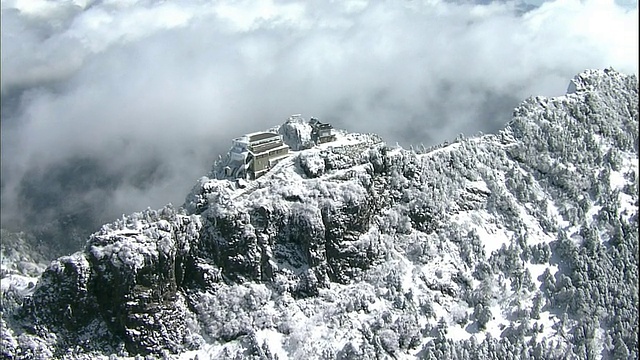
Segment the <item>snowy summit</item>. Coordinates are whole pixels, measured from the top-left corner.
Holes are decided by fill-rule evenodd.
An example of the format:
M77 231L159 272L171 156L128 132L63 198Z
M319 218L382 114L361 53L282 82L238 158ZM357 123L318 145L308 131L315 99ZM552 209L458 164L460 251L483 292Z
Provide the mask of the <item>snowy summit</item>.
M529 359L638 358L638 79L609 69L586 71L574 77L564 97L530 97L514 110L513 118L499 133L467 138L461 136L452 143L428 149L410 150L387 146L378 135L347 133L322 122L294 116L281 126L236 138L229 153L216 162L211 172L197 182L182 207L142 211L107 224L89 238L83 250L52 262L40 276L3 259L2 355L9 359L93 358L258 359Z

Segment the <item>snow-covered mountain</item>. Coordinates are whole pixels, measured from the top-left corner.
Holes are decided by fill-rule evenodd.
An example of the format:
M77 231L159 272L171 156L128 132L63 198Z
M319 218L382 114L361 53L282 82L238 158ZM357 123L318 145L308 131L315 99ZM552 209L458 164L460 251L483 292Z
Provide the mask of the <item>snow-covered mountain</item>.
M215 171L199 180L181 208L148 209L107 224L89 238L83 251L53 261L38 279L38 267L16 267L20 257L7 257L3 240L2 305L2 354L11 359L158 357L189 359L376 359L638 358L638 79L609 69L584 71L573 79L566 95L554 98L530 97L514 110L513 118L500 133L465 138L431 149L408 150L387 146L377 135L339 133L336 141L296 152L262 177L247 184L215 179Z

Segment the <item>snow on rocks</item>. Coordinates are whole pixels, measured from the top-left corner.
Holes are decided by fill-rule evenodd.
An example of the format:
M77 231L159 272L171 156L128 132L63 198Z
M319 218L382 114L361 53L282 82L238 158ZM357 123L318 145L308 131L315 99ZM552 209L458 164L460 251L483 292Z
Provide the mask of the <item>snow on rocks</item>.
M579 141L548 139L540 143L539 136L558 135L570 124L575 133L591 132L597 117L579 118L587 112L580 102L589 95L605 98L615 95L611 88L594 95L593 90L616 79L590 79L606 72L587 72L576 79L574 93L558 98L529 98L515 112L514 119L501 135L464 139L425 154L385 146L377 136L336 132L336 140L306 149L307 129L295 122L278 129L298 148L258 180L246 182L201 178L185 201L186 212L170 208L133 214L105 226L90 238L84 252L55 260L32 291L26 277L14 277L15 287L29 298L22 308L28 322L46 325L35 330L16 328L45 343L47 351L66 341L79 343L68 334L100 329L112 352L142 355L217 358L404 358L433 356L481 341L485 350L497 352L507 338L525 348L535 337L569 350L556 314L564 310L545 297L547 283L566 277L562 262L552 264L550 244L561 234L580 240L582 223L594 224L607 204L590 204L582 192L621 191L612 203L625 202L629 218L638 212L630 207L636 198L628 168L635 154L627 148L620 163L614 151L607 157L614 168L604 188L590 187L585 178L603 172L601 163L588 164L577 149ZM624 137L608 127L591 146L627 147ZM629 108L601 106L591 98L588 111L633 111ZM21 348L13 330L3 343ZM568 330L577 320L562 322ZM120 352L115 344L121 340L123 348Z

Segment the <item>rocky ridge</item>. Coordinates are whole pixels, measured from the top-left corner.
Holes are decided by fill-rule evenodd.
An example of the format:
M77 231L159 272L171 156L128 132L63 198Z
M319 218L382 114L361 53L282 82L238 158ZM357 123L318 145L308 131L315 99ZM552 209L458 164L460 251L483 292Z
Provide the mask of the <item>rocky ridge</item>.
M637 265L638 143L638 79L609 70L585 71L572 80L567 95L555 98L531 97L515 109L513 120L498 134L464 138L433 149L407 150L387 146L375 135L340 133L337 142L298 151L267 174L245 186L215 178L215 171L199 180L181 208L149 209L107 224L89 238L84 250L52 262L32 289L9 304L3 283L2 352L8 358L71 358L139 355L173 357L208 356L212 358L467 358L484 354L502 357L513 354L538 358L580 357L590 352L599 357L633 355L637 346L637 311ZM600 300L590 300L585 283L598 291ZM599 269L596 262L612 261L610 270ZM585 324L585 313L596 319ZM627 297L616 303L613 297Z

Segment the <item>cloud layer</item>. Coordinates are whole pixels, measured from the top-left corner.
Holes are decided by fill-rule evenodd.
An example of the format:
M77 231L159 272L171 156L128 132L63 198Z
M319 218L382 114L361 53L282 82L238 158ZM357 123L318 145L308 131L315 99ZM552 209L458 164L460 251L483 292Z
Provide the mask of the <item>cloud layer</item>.
M431 145L452 139L459 133L493 132L509 120L512 108L529 95L562 95L571 77L586 68L612 67L620 71L638 74L638 2L621 5L605 0L557 0L534 7L523 2L444 2L439 0L394 2L342 1L238 1L66 0L2 0L2 225L40 209L56 214L80 212L87 207L99 222L149 206L155 208L169 202L179 205L197 178L206 173L216 156L228 149L231 137L279 124L294 112L316 117L352 131L379 133L390 143Z

